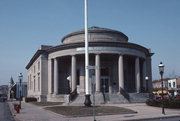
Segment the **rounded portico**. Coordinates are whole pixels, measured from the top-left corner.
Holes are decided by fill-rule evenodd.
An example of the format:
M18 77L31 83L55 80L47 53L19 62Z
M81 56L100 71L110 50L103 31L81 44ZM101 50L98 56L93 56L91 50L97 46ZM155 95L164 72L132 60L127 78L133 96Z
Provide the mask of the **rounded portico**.
M128 37L121 32L109 29L102 28L96 27L92 27L88 29L89 49L89 61L90 65L98 67L94 70L90 70L90 81L95 80L96 84L96 93L109 94L121 94L124 96L131 93L140 93L151 92L152 87L151 80L151 57L153 54L146 48L136 44L128 42ZM78 30L80 31L73 32L63 37L62 42L60 45L48 48L46 51L48 55L48 99L49 101L53 100L54 101L60 97L66 95L71 94L75 92L82 95L85 91L85 57L84 30ZM145 81L145 76L148 76L150 81Z

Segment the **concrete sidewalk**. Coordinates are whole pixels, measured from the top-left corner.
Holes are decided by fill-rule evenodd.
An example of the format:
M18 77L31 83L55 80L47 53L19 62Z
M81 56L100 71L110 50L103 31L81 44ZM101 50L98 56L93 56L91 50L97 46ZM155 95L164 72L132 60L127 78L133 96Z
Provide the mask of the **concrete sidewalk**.
M96 119L98 121L119 121L134 120L147 119L151 118L168 117L180 117L180 109L165 109L165 111L166 115L162 115L161 112L161 108L146 106L146 104L144 103L137 103L133 104L106 104L106 106L115 106L127 108L139 112L136 114L129 114L113 115L97 116ZM52 112L44 109L43 105L42 107L27 103L23 103L22 101L22 108L19 114L18 114L14 111L13 110L13 104L14 103L10 102L9 103L11 110L14 115L15 120L20 121L93 121L93 116L83 117L68 117L58 114Z

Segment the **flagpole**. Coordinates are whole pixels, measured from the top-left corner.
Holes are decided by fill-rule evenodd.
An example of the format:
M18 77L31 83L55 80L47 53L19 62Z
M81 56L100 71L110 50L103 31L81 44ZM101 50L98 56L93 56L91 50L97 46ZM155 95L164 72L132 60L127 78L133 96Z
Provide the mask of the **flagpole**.
M89 65L89 56L88 41L88 0L86 0L84 1L85 7L85 100L84 102L85 106L90 107L91 105L90 95L91 97L90 93L90 91L89 87L90 89L89 76L89 67L88 69Z

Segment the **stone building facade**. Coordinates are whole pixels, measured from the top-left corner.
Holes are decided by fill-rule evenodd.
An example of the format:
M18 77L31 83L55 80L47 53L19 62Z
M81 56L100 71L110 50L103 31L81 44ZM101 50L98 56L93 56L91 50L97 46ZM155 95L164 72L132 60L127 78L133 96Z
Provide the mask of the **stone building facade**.
M121 98L133 101L137 102L133 97L138 97L137 95L147 94L152 91L151 57L153 54L150 50L140 45L128 42L128 37L121 32L114 30L96 27L92 27L88 29L89 47L89 61L90 65L98 67L94 70L90 70L90 81L95 80L96 83L95 88L96 93L97 101L102 102L106 100L110 101L121 102ZM73 32L65 36L61 40L62 44L55 46L42 46L35 54L30 61L26 67L28 71L28 96L32 96L37 98L41 101L67 101L72 96L73 92L77 95L75 101L79 100L79 101L83 100L83 96L85 91L85 55L84 30L78 30L80 31ZM148 75L149 79L147 82L144 78Z

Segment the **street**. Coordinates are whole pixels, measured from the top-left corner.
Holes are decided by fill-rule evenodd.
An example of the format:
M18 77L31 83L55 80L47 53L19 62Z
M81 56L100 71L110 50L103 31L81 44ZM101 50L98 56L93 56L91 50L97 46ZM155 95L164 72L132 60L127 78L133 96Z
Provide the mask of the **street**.
M14 120L11 114L8 104L5 102L0 102L0 121L14 121Z
M173 117L171 118L165 118L153 119L141 120L142 121L180 121L180 117Z

